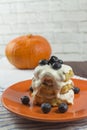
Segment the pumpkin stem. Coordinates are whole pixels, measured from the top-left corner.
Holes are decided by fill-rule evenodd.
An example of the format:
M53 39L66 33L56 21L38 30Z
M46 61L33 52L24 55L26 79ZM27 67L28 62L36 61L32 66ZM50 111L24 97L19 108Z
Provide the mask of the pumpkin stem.
M32 34L30 34L26 36L29 38L31 38Z

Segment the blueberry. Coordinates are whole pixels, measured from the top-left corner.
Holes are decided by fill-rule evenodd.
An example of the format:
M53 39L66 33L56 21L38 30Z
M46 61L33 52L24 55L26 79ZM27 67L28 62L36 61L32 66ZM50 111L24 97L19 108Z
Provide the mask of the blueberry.
M62 64L63 64L63 61L60 59L57 61Z
M44 113L49 113L51 109L51 104L47 103L43 103L42 105L41 103L41 109L43 112Z
M21 102L25 105L28 105L30 100L28 96L24 96L21 98Z
M52 68L56 70L61 68L61 64L57 62L56 62L52 64Z
M74 94L78 94L80 92L80 88L76 87L73 88Z
M50 58L48 63L50 64L54 64L53 63L58 61L58 58L55 56L51 56L51 58Z
M68 105L65 103L61 103L58 107L58 111L61 113L65 113L68 109Z
M48 64L48 61L45 59L41 60L40 59L39 65L44 65Z
M33 89L31 85L30 90L32 93L33 91Z

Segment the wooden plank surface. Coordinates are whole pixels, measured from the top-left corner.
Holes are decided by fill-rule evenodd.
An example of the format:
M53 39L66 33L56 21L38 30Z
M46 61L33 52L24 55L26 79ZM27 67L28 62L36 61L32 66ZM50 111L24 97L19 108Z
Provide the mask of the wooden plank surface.
M83 62L64 62L67 64L71 66L72 67L75 74L82 77L87 78L87 61Z
M2 106L1 101L0 104L0 130L87 130L87 119L82 120L78 121L69 122L59 123L48 123L37 121L28 120L23 118L19 117L16 115L8 111ZM87 62L66 62L66 64L71 65L75 73L76 74L80 76L82 76L86 78L87 78ZM0 85L0 92L1 94L4 90Z

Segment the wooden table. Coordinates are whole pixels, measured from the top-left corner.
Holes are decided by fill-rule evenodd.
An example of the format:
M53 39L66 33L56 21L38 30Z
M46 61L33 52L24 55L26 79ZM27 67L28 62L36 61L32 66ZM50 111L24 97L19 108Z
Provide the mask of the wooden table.
M50 123L35 121L25 119L21 117L19 117L16 115L8 111L3 107L1 103L0 104L0 130L30 130L28 129L33 130L59 130L57 129L62 130L78 130L76 129L81 130L79 129L83 130L87 130L87 119L82 119L84 120L70 122L56 123ZM71 65L76 75L82 76L86 78L87 78L87 62L65 62L66 64ZM0 89L3 93L4 88Z
M83 61L85 62L64 62L67 64L71 66L72 66L73 69L75 74L85 78L87 78L87 61Z

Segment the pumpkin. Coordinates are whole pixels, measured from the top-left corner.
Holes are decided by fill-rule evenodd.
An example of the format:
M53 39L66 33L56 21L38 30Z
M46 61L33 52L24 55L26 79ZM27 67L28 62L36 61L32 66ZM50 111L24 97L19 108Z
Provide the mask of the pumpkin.
M42 59L49 59L49 58L51 54L51 47L49 42L43 37L39 35L27 35L25 36L21 36L14 39L7 44L5 49L5 53L8 60L11 64L20 69L31 69L35 68L38 64L38 62Z

